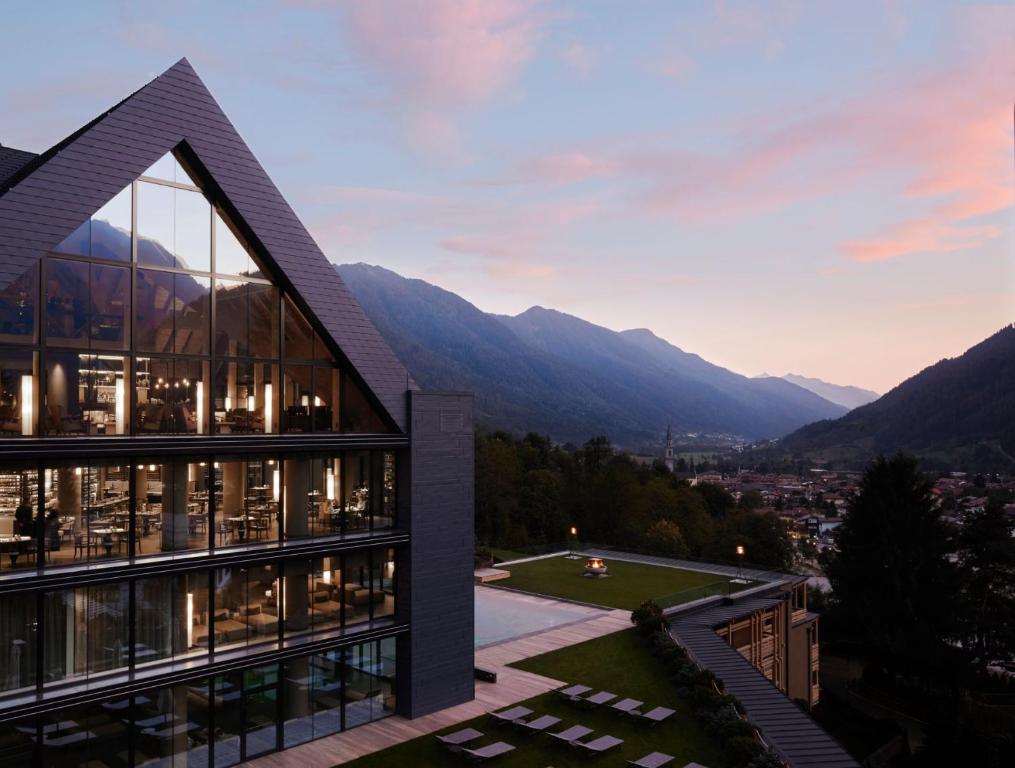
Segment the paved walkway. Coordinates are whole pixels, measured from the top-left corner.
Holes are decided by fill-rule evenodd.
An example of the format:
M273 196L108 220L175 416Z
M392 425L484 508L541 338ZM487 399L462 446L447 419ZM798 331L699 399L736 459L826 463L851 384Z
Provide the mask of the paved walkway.
M565 682L526 672L506 665L520 660L579 643L630 627L630 611L606 610L596 617L479 649L475 653L475 666L498 673L497 684L476 681L476 698L472 701L412 720L394 716L260 758L244 764L256 768L328 768L476 717L557 688Z

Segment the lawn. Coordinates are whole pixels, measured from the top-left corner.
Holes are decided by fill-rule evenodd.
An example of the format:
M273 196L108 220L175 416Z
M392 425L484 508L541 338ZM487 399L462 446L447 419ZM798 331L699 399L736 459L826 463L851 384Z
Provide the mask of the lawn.
M648 652L634 630L626 630L519 662L512 666L558 679L581 683L644 701L650 707L658 705L668 706L678 711L669 720L652 728L611 710L580 708L550 693L521 703L539 714L550 714L561 718L561 723L550 730L560 730L571 725L582 724L594 729L593 737L608 734L624 739L622 746L594 761L605 768L620 766L654 751L660 751L675 757L673 765L678 767L692 761L711 766L722 765L718 745L711 741L692 718L686 703L676 697L673 687L662 673L659 664ZM517 747L515 751L492 761L499 768L539 767L552 764L558 768L587 766L589 758L540 734L527 734L510 725L496 724L485 716L439 731L446 734L469 726L486 734L476 745L504 741ZM463 757L452 755L436 741L434 735L427 735L360 759L348 765L358 768L385 768L389 766L452 766L469 764Z
M730 585L728 578L719 575L608 559L609 576L604 578L584 578L584 559L572 560L562 557L550 557L505 567L512 573L510 578L497 583L497 585L519 590L632 611L647 599L671 596L670 605L695 599L710 594L724 594L731 586L735 591L751 585Z

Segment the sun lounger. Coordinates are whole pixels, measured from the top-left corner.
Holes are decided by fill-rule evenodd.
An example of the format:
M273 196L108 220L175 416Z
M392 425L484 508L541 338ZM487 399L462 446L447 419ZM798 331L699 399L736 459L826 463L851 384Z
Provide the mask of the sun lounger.
M609 706L614 709L627 714L641 715L641 713L637 711L638 707L642 706L643 702L641 701L629 698L626 698Z
M641 716L644 720L653 724L661 722L665 720L674 714L675 710L665 707L658 706L647 712L641 714Z
M561 721L560 718L549 715L544 715L533 720L525 721L517 720L515 723L531 731L536 732L544 731L548 728L555 725Z
M490 712L489 715L494 718L503 722L513 722L529 715L533 714L532 710L522 706L516 706L509 709L498 712Z
M583 685L572 685L562 689L558 689L557 693L562 696L572 699L575 699L592 690L591 687Z
M673 761L675 757L659 752L654 752L634 761L628 761L628 765L640 768L661 768L667 765Z
M569 743L585 737L593 732L593 729L580 725L574 725L561 732L555 733L548 733L549 736L564 742Z
M618 698L615 694L605 691L601 691L591 696L578 699L580 701L595 705L601 705L605 704L613 699Z
M470 728L466 728L447 735L437 735L436 739L453 751L459 751L463 745L469 742L482 737L484 735L477 730Z
M476 749L462 748L462 753L475 760L485 760L513 751L515 747L504 742L496 742L496 743L484 746Z
M624 743L623 740L611 735L605 735L588 742L571 741L571 745L581 749L591 754L601 754Z

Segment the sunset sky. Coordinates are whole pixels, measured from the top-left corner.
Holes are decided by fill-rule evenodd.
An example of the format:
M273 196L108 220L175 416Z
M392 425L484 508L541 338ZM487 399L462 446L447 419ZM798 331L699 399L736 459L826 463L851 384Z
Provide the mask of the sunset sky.
M186 55L332 261L375 263L457 292L484 310L512 314L539 303L615 329L646 327L688 351L746 374L793 372L884 391L940 358L955 355L1015 319L1014 105L1015 101L1015 5L917 2L528 2L524 0L402 0L336 3L306 1L282 3L167 2L4 3L5 55L0 77L0 144L41 152Z

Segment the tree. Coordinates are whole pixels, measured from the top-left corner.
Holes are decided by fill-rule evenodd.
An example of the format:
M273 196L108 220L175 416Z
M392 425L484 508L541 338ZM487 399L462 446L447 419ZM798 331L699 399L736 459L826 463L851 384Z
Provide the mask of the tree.
M676 523L666 520L658 520L645 531L645 544L649 550L661 555L676 557L683 557L687 555L688 549L680 530Z
M1012 524L1005 514L1001 496L992 495L982 511L975 513L968 518L961 534L959 558L964 592L965 646L971 650L978 666L982 668L993 661L1007 661L1015 659L1015 541L1012 537Z
M831 584L842 627L891 668L921 672L943 667L949 652L948 641L957 636L956 610L959 584L957 570L949 559L954 541L932 500L930 481L918 470L916 459L899 454L891 458L879 456L867 469L844 518L835 533L836 548L827 559L825 570Z

